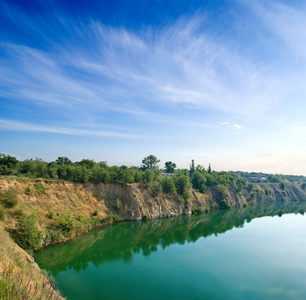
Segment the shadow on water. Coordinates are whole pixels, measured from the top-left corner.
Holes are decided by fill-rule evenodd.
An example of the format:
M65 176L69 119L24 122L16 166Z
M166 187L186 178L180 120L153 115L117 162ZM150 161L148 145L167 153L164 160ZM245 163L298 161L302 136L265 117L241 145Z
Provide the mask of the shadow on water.
M199 238L205 238L209 236L221 234L236 227L240 228L253 219L266 216L276 216L280 217L284 214L293 213L299 213L303 214L306 209L306 203L292 202L287 203L278 203L259 205L253 207L216 211L201 215L183 216L167 219L161 219L139 222L124 222L95 230L90 233L61 244L48 247L40 251L35 254L35 260L41 268L50 270L55 275L62 271L69 269L73 269L77 271L85 270L90 262L97 266L101 264L118 260L124 261L127 263L133 259L134 253L142 253L145 257L161 248L163 249L173 244L195 243Z

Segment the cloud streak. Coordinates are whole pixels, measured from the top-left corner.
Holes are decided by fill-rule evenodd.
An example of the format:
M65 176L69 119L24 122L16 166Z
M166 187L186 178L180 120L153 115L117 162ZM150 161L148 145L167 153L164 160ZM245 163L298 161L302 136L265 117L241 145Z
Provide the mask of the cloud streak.
M7 131L35 132L48 133L53 133L66 135L83 136L103 137L116 138L135 139L140 138L136 135L128 134L124 133L107 131L85 130L83 129L58 127L44 126L43 125L20 122L11 121L0 119L0 130Z
M6 53L5 60L2 60L1 74L4 79L2 83L6 88L3 95L13 98L24 99L40 105L44 104L67 107L73 110L78 109L78 113L91 112L91 107L95 106L95 111L120 111L124 114L138 116L149 114L154 109L159 110L158 106L170 103L191 109L203 109L207 108L239 114L262 113L277 103L282 89L281 84L274 74L269 74L269 68L256 65L249 58L242 56L233 49L229 41L220 41L202 31L203 15L199 14L189 18L183 17L169 27L153 29L148 28L136 33L120 28L107 27L96 21L92 22L80 31L80 24L69 25L81 41L78 45L68 39L63 46L54 42L52 48L47 51L35 49L25 46L6 43L1 43L2 53Z

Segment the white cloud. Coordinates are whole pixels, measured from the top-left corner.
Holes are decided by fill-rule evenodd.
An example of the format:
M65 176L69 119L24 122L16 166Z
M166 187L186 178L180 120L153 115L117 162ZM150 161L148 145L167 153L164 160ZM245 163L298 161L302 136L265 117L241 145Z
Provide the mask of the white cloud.
M34 132L55 133L67 135L86 136L108 137L113 138L121 138L134 139L139 137L136 135L118 132L104 131L98 131L94 129L92 130L86 130L77 128L46 126L37 124L33 124L24 122L8 121L9 120L0 119L0 130L7 131L15 131Z
M120 112L137 117L147 116L153 113L151 103L155 105L155 110L162 110L159 106L168 102L190 108L204 109L208 107L218 111L246 115L250 117L265 112L275 105L283 92L283 83L268 67L256 64L249 58L242 55L232 46L234 42L227 40L221 41L203 30L203 15L198 14L191 18L182 18L167 28L149 29L133 33L123 28L106 27L97 22L93 22L87 27L82 26L82 31L79 30L80 24L69 25L69 30L73 29L83 43L77 45L68 40L64 45L56 44L47 52L32 49L28 47L11 44L1 44L2 49L8 52L10 59L1 65L0 74L4 79L2 84L7 86L6 95L40 104L44 103L69 107L80 114L89 113L93 110L103 112L107 111Z
M278 1L251 1L247 0L246 3L251 7L254 12L266 25L267 29L274 32L279 38L283 40L287 47L291 48L296 54L306 59L305 46L306 48L306 34L305 30L306 26L306 7L305 3L302 3L297 6L294 6L294 3L289 2L285 4Z

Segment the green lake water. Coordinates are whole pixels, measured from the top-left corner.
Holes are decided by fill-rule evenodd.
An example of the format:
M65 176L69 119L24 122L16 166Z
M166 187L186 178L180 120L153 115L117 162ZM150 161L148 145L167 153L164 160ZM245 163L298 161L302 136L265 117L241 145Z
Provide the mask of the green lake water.
M51 272L64 296L72 300L82 299L86 300L97 299L196 299L306 299L306 213L306 203L293 202L285 204L269 204L240 209L218 211L196 216L184 216L173 218L139 222L125 222L95 230L90 233L62 244L48 247L36 253L34 258L41 268Z

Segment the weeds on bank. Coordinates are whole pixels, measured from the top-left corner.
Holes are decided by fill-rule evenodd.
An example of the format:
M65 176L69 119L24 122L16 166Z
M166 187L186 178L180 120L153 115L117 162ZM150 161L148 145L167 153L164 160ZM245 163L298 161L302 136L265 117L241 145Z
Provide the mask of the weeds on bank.
M0 300L6 300L17 299L24 300L28 299L35 300L40 300L44 299L51 300L57 300L62 299L59 295L59 291L57 291L57 286L54 281L53 277L49 274L46 280L44 277L42 285L32 281L33 274L28 278L17 272L14 272L14 264L9 264L0 274Z

